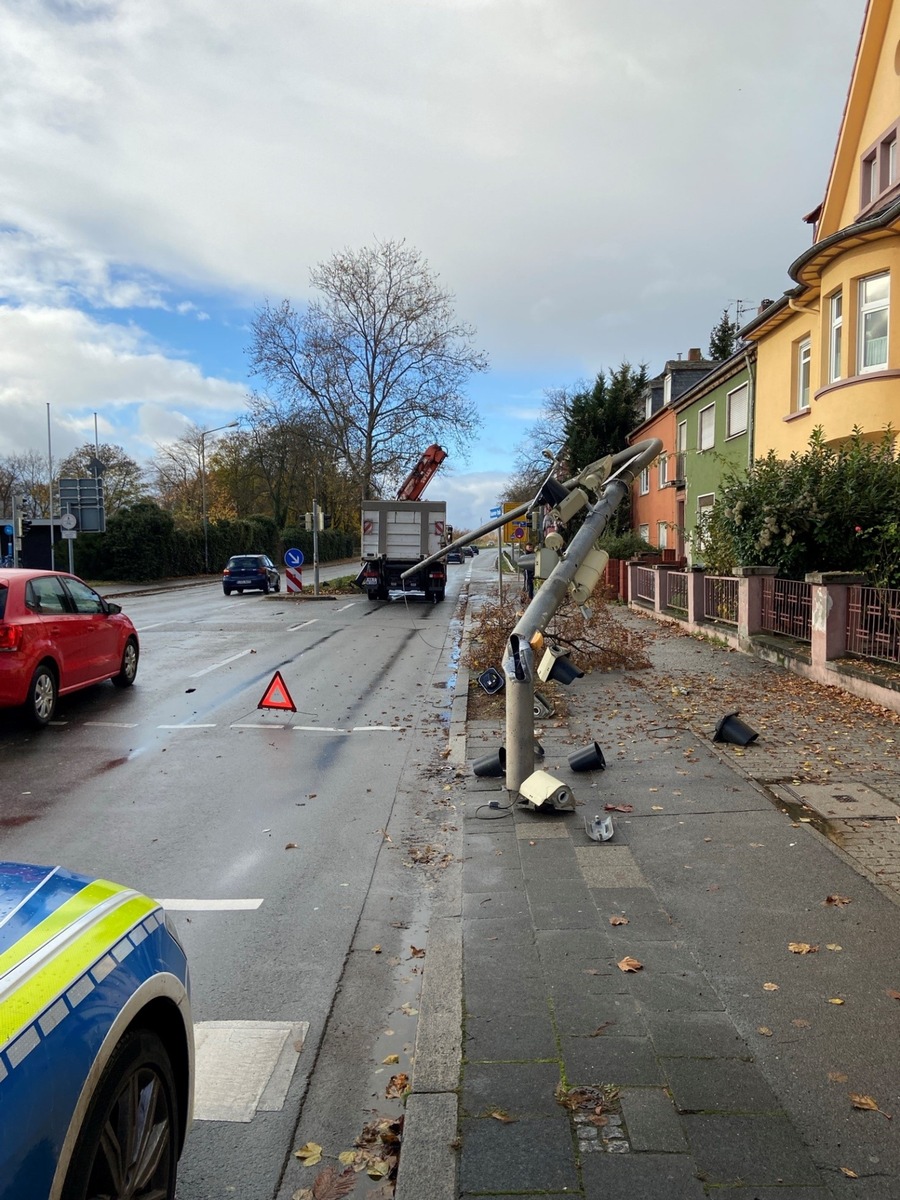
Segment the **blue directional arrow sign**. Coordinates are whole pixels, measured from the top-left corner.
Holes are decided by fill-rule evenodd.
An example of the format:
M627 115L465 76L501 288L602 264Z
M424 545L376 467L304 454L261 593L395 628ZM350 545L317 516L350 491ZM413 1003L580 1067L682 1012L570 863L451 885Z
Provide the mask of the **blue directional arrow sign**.
M289 548L284 555L284 561L286 566L291 567L301 567L304 561L304 556L302 551L297 548Z
M491 519L495 519L501 515L501 510L500 506L495 506L490 511L490 515Z

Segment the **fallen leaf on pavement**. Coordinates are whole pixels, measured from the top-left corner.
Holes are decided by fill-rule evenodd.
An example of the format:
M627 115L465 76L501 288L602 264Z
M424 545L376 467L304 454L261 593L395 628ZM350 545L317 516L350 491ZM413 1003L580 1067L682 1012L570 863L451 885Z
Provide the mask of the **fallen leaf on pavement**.
M810 1028L810 1022L802 1018L797 1018L792 1020L792 1025L798 1028Z
M296 1200L299 1195L300 1200L339 1200L350 1195L355 1187L355 1178L353 1170L348 1168L339 1173L333 1166L327 1165L317 1176L311 1189L303 1189L291 1199Z
M631 972L633 973L643 969L643 964L631 956L627 956L617 963L618 968L625 973Z
M625 813L633 813L633 805L629 804L605 804L604 807L605 811Z
M359 1152L356 1150L341 1151L338 1156L339 1162L345 1166L349 1166L355 1163L357 1160Z
M773 1036L773 1031L769 1027L763 1026L759 1026L757 1031L761 1036L769 1037Z
M386 1098L402 1098L409 1089L409 1075L405 1073L399 1073L390 1077L388 1085L385 1091Z
M892 1119L891 1115L886 1113L880 1109L877 1102L872 1096L850 1093L850 1097L852 1106L857 1109L877 1112L884 1116L888 1120Z
M838 1083L845 1083L848 1081L848 1077L845 1073L839 1072L829 1072L828 1075L829 1082Z
M391 1169L391 1165L387 1160L374 1160L369 1162L366 1168L366 1172L369 1177L373 1179L378 1179L386 1177Z
M818 952L818 945L813 945L803 942L792 942L788 944L788 949L793 953L803 955Z
M317 1164L321 1161L322 1153L322 1148L319 1144L312 1142L308 1142L293 1152L305 1167L310 1167Z
M770 991L774 991L779 990L779 985L771 982L767 982L762 985L764 990Z
M381 1061L385 1065L393 1065L399 1063L399 1054L389 1054Z
M836 894L831 894L825 898L825 904L828 905L841 907L851 903L851 899L847 897Z
M372 947L372 952L376 954L380 954L382 952L382 948L380 944L377 944Z
M606 1029L614 1025L615 1021L611 1020L607 1020L597 1027L589 1036L594 1037L601 1036L605 1033Z
M404 1002L400 1007L400 1011L409 1016L413 1016L418 1014L418 1010L413 1007L409 1002Z
M412 958L424 958L426 954L425 948L418 948L411 944L410 949Z
M833 998L829 998L828 1003L834 1005L842 1005L846 1002L841 998L835 997Z
M831 951L841 951L843 947L839 944L835 943L828 943L825 948Z
M298 844L294 842L290 842L285 845L285 850L294 849L298 848Z
M900 1001L900 992L893 989L887 989L886 993L889 997L894 999Z
M609 917L609 924L612 926L621 926L629 924L629 919L626 917L618 915L614 915Z
M664 811L663 806L657 805L652 805L651 810L655 812Z
M515 1118L510 1117L508 1113L503 1109L497 1108L489 1112L489 1116L503 1123L515 1123Z
M842 1174L849 1178L855 1179L859 1178L858 1174L850 1168L842 1166L840 1170Z

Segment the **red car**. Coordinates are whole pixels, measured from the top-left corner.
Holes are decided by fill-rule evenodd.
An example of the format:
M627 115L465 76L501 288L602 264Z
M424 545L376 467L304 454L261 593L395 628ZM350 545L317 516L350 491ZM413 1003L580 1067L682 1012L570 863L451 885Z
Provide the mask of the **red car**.
M61 572L6 568L0 569L0 707L24 707L29 718L40 727L51 721L59 696L110 679L118 687L130 687L136 677L139 655L139 643L136 629L118 605L107 601L76 576Z

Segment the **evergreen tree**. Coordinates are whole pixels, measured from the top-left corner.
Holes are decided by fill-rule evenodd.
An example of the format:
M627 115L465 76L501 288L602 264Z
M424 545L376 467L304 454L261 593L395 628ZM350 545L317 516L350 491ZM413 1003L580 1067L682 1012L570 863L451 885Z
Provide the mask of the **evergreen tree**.
M630 363L624 362L607 376L601 369L592 385L582 385L572 394L565 427L568 472L574 474L588 463L626 448L628 435L641 422L647 379L646 367L633 368Z
M711 331L709 349L709 358L714 361L723 361L732 355L736 350L738 341L738 323L730 319L727 308L723 310L721 318Z

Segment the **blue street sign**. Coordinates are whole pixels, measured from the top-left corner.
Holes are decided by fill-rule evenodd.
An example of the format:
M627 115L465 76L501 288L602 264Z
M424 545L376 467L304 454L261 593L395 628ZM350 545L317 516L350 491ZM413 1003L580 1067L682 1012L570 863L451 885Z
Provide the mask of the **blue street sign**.
M6 524L3 528L4 534L8 535L12 535L14 531L12 525Z
M297 548L289 548L284 555L284 561L286 566L291 567L301 567L304 561L304 556L302 551Z
M490 510L490 515L491 519L495 519L501 515L501 509L498 505Z

